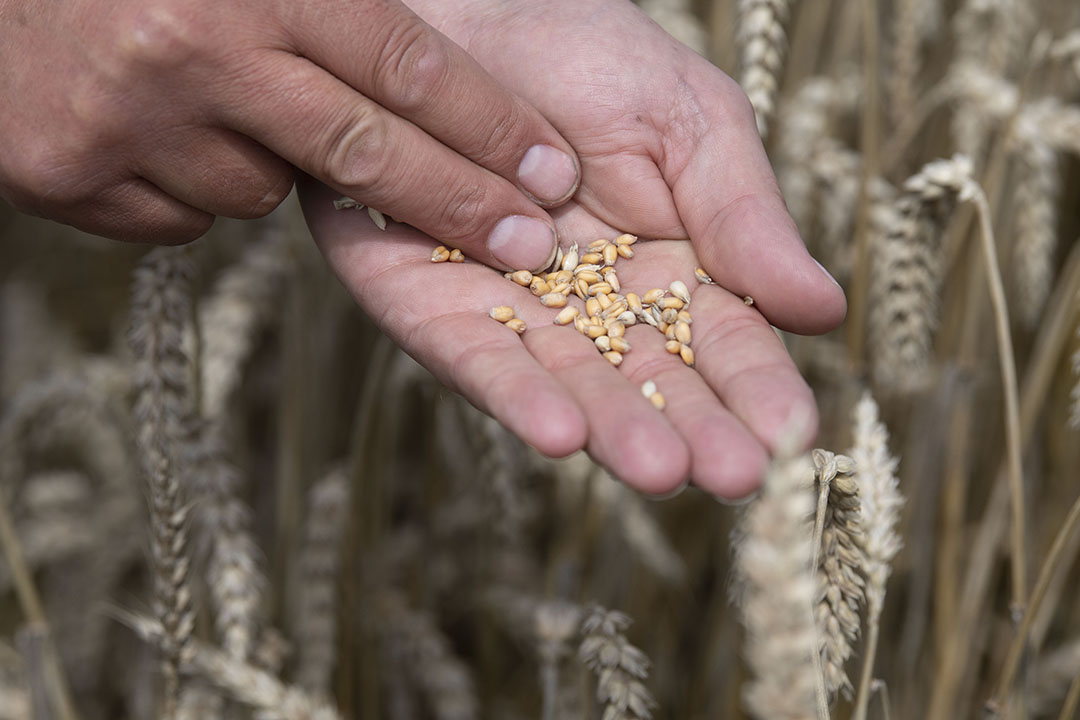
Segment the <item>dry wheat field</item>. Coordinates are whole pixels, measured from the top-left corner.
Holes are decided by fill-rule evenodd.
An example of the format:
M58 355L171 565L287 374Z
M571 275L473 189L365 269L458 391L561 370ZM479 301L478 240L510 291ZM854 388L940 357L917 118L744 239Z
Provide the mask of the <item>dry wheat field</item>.
M790 209L811 251L845 285L851 309L843 327L825 337L783 337L820 403L822 428L813 453L780 452L754 499L735 508L692 488L664 501L638 496L584 456L543 458L448 390L380 334L329 276L292 199L262 222L220 221L207 237L186 248L127 247L0 209L0 720L149 719L390 720L719 718L844 719L1080 718L1080 5L1072 0L640 0L653 19L743 83ZM689 334L657 306L627 316ZM601 350L619 350L613 331Z

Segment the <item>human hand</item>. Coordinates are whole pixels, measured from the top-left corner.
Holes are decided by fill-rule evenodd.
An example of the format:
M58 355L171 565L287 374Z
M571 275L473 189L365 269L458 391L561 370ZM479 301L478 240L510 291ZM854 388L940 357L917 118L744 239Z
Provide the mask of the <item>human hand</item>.
M495 273L477 266L433 267L426 257L434 243L395 225L380 236L360 214L335 214L329 196L311 192L303 199L311 228L339 277L386 332L440 378L543 452L559 456L585 445L592 456L629 484L655 494L673 489L689 474L702 488L721 496L738 498L754 488L782 429L793 414L808 417L807 444L817 432L812 394L767 323L797 332L818 333L835 327L844 317L843 293L808 255L785 209L756 130L753 113L735 82L662 32L629 3L605 0L570 3L473 1L453 6L413 3L421 13L474 54L499 81L525 95L575 145L582 163L583 184L574 202L556 213L564 243L612 236L619 231L676 240L636 244L637 255L620 274L631 287L661 286L681 278L692 288L697 374L655 346L657 333L634 327L626 334L635 348L618 370L611 369L590 344L575 333L549 325L555 311L545 311ZM521 342L485 315L491 306L511 304L531 327ZM663 415L656 413L637 390L645 378L655 379L669 402ZM697 287L692 280L697 257L721 287ZM754 298L754 308L744 306L742 296Z
M578 168L570 146L534 108L501 88L472 58L396 0L325 0L293 3L221 2L194 0L41 3L34 0L0 0L0 185L0 194L21 209L119 239L169 243L190 240L208 230L216 214L244 218L265 215L290 192L293 164L343 193L454 243L491 265L538 268L553 254L555 241L551 219L530 197L549 208L566 200L577 186Z

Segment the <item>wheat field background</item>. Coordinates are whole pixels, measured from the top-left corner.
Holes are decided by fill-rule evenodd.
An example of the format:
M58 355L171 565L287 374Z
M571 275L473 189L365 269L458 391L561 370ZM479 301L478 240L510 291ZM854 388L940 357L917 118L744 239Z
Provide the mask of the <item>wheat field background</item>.
M1072 0L641 0L654 20L744 83L788 204L810 249L846 288L851 309L843 327L825 337L783 337L816 394L823 420L814 454L777 457L757 498L734 508L692 488L665 500L642 498L581 455L558 461L541 457L447 389L381 335L328 275L292 198L265 221L224 221L187 249L120 245L0 208L0 720L139 718L410 719L737 718L1080 718L1080 228L1080 6Z

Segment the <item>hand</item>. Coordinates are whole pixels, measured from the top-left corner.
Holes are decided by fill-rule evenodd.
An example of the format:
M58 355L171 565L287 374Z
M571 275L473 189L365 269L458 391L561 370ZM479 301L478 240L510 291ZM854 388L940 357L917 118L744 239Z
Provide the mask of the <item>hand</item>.
M842 291L807 253L780 196L745 96L728 77L668 36L627 1L586 0L576 3L475 0L458 4L414 3L419 12L471 52L500 83L521 93L547 116L579 152L584 182L574 202L556 213L563 244L626 232L674 240L636 245L637 254L619 274L631 288L683 279L692 289L697 374L652 344L661 338L648 328L631 328L627 335L635 349L616 371L575 331L549 326L551 316L495 272L471 265L447 268L427 261L433 242L398 226L380 235L360 213L335 214L329 196L310 191L304 199L311 229L338 275L385 331L440 378L543 452L559 456L585 445L593 457L626 482L653 494L673 490L689 475L708 492L735 498L753 490L789 416L805 413L811 420L806 443L817 433L813 396L768 324L803 333L825 332L840 323L846 310ZM512 304L531 327L521 341L485 315L493 305ZM669 403L663 414L655 412L637 390L646 377L655 380ZM696 257L721 287L697 287L692 280ZM742 304L743 295L755 299L752 309Z
M568 144L533 107L500 87L472 58L396 0L330 0L284 3L177 0L39 3L34 0L0 0L0 189L0 194L21 209L119 239L169 243L190 240L208 230L215 216L258 217L271 211L292 189L292 164L356 199L457 244L493 266L538 267L552 256L555 242L552 221L536 203L550 207L565 201L578 185L578 164Z

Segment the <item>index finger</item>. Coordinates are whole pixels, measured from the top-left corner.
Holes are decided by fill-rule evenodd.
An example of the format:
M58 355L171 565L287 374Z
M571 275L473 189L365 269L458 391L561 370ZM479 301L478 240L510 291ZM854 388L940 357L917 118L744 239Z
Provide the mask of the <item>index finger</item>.
M289 4L297 16L290 18L286 28L298 52L389 110L409 120L463 156L511 181L540 205L551 208L568 200L576 190L580 179L579 161L570 145L536 109L501 86L460 47L396 0L334 0L325 2Z

